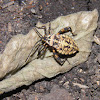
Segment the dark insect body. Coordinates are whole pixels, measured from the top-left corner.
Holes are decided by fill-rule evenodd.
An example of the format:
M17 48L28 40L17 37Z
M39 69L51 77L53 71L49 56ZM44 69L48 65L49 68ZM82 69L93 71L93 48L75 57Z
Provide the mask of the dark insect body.
M38 49L38 53L37 58L41 58L39 57L43 56L43 58L46 51L47 47L51 47L53 52L53 55L56 61L61 65L63 65L66 59L61 60L63 59L58 55L58 53L62 55L69 55L74 54L78 51L79 51L78 47L74 40L70 37L64 34L66 32L70 32L73 34L71 35L75 35L72 33L72 29L69 27L65 27L65 28L60 30L57 34L50 34L50 24L49 25L49 32L48 32L49 34L47 34L46 28L45 26L39 27L35 27L34 29L36 33L37 33L40 38L40 40L36 42L36 43L33 48L28 57L26 60L27 61L31 55L31 53L34 49L33 55ZM45 35L43 36L40 34L36 28L40 29L44 29Z

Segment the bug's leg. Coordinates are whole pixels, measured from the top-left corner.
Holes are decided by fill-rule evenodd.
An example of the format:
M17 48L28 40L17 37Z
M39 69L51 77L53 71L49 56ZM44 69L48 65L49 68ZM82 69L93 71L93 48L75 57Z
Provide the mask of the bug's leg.
M54 49L53 51L53 55L56 61L61 65L63 65L66 60L66 59L61 60L63 59L59 57L55 51Z
M25 61L27 63L30 57L35 54L35 53L38 49L39 45L40 47L40 41L42 40L39 40L39 42L38 40L32 48L28 56Z
M38 31L36 28L36 27L33 28L34 30L41 39L43 37Z
M50 35L51 25L50 21L49 24L48 35Z
M36 59L37 57L37 59L42 57L43 56L43 52L45 47L42 45L38 48L38 53Z
M44 45L46 44L42 45L38 50L38 53L37 58L39 58L43 59L45 55L46 51L48 45Z
M46 34L47 36L46 26L38 27L36 25L36 28L40 29L44 29L45 36Z
M56 34L58 35L63 34L67 32L71 32L73 36L75 35L72 31L71 27L66 27L62 29Z

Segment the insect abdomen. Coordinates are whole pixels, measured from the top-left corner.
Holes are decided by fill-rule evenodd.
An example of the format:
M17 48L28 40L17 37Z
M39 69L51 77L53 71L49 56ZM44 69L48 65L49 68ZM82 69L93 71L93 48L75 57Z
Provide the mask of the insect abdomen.
M67 55L73 54L78 51L78 48L74 40L66 35L54 35L52 39L51 38L52 43L51 41L52 45L52 47L54 47L58 53L62 54Z

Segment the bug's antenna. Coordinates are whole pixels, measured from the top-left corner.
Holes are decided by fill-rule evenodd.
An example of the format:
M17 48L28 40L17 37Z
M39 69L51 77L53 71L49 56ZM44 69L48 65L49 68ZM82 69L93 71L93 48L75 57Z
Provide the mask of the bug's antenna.
M33 28L40 38L44 37L38 32L38 31L35 27Z

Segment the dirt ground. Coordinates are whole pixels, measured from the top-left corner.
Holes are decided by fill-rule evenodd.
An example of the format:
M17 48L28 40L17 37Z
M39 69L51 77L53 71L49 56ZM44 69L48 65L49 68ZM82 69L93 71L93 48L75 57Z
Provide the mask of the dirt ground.
M87 61L70 70L70 71L52 78L53 79L46 79L40 80L35 82L29 86L23 86L13 91L4 94L0 96L0 100L100 100L100 45L99 45L94 42L93 41L92 51ZM5 47L8 42L13 36L13 35L20 34L27 34L29 31L31 29L36 25L37 21L41 21L43 23L54 20L55 19L59 16L66 15L80 11L90 11L94 9L98 9L100 15L100 0L13 0L0 0L0 52L2 53ZM100 19L98 22L98 27L95 32L95 34L99 39L100 37ZM89 88L85 87L88 86Z

